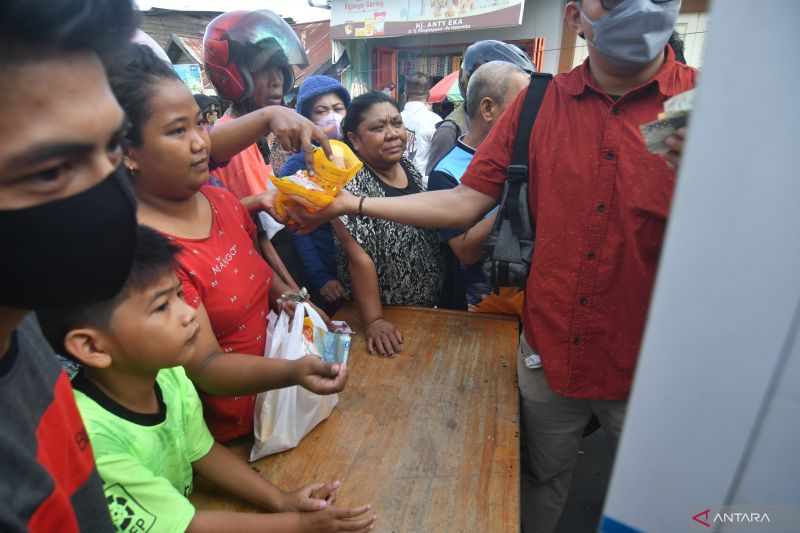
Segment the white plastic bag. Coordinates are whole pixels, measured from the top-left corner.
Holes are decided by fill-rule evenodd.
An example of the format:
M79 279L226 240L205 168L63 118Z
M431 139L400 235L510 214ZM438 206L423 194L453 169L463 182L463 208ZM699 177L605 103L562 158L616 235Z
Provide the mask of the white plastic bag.
M338 395L319 395L311 392L300 386L294 386L286 388L259 393L256 398L254 426L255 441L250 454L250 461L295 447L306 434L329 415L338 401ZM308 303L298 303L292 320L284 311L278 318L273 311L268 317L267 344L265 348L265 356L272 358L294 360L305 356L303 345L303 324L306 314L315 326L326 330L324 322L316 311Z

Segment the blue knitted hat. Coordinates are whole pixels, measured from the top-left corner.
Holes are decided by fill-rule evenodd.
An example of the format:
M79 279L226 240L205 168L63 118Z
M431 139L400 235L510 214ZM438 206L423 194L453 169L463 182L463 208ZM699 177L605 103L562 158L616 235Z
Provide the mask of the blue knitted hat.
M311 111L311 106L317 97L329 93L336 93L342 100L346 108L350 104L351 98L349 93L342 84L332 77L323 75L316 75L308 78L303 82L299 89L296 104L296 111L302 115L308 118Z

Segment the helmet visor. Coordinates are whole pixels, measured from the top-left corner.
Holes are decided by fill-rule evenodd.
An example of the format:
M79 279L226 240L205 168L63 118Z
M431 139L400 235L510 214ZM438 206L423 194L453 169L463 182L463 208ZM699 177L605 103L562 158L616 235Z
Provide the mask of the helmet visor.
M287 23L279 15L267 10L258 10L247 14L228 30L228 37L233 47L242 46L238 54L251 71L261 70L267 63L276 59L275 55L282 53L285 57L288 64L303 67L307 66L308 62L305 51L298 37Z

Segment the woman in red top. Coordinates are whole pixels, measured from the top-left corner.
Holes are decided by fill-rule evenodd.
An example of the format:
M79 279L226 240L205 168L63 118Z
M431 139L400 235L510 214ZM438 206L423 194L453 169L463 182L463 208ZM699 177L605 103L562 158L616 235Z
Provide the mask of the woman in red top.
M277 309L279 296L290 288L271 270L260 254L255 227L245 207L227 191L207 185L210 147L208 134L202 123L201 113L189 91L170 67L145 47L135 46L128 60L116 65L109 77L114 92L132 124L127 137L124 162L139 200L138 220L167 235L184 249L178 257L185 301L198 308L198 319L201 323L198 355L185 369L197 386L204 402L206 419L215 439L226 440L252 433L255 394L261 391L299 384L317 393L328 394L342 390L346 381L346 369L324 364L316 357L306 357L294 362L263 358L269 308ZM287 128L292 136L323 138L324 134L309 122L305 124L295 119L286 127L286 110L276 110L273 124L285 135ZM241 357L236 353L260 357Z

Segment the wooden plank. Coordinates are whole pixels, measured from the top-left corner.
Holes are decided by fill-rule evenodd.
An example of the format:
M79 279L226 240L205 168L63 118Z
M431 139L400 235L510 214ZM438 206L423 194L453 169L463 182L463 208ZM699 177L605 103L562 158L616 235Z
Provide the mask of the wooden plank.
M384 315L405 333L403 352L392 359L367 356L356 311L346 307L336 318L345 320L358 332L351 347L348 384L331 416L306 436L297 448L253 462L263 476L287 491L316 480L342 480L337 500L345 506L370 502L379 519L376 531L407 532L440 531L519 532L519 474L518 409L515 356L518 336L516 320L493 315L410 308L387 308ZM243 502L222 495L198 479L191 501L200 509L256 510ZM252 439L239 439L228 446L242 458L248 455Z

